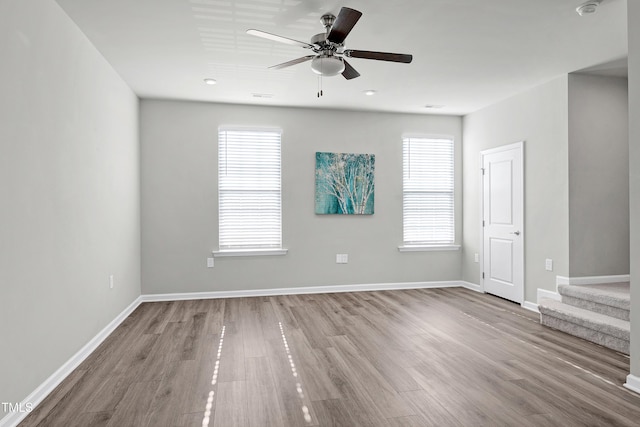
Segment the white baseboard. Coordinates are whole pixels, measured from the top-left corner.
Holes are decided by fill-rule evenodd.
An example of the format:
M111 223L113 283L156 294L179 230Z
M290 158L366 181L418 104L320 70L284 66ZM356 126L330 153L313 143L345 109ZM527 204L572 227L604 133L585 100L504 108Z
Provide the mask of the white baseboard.
M484 293L484 290L483 290L481 285L465 281L460 281L460 286L480 293Z
M557 301L561 301L561 296L559 293L542 289L538 288L537 291L537 302L540 303L541 299L551 299Z
M223 291L159 294L147 294L141 296L142 302L151 302L204 299L232 298L266 296L289 295L329 293L356 292L390 290L439 288L454 287L466 287L465 282L457 281L439 281L437 282L417 282L341 285L312 286L306 287L282 288L247 290Z
M113 320L47 379L35 390L21 402L20 407L25 408L30 407L34 408L38 405L99 346L142 302L141 297L138 297ZM0 427L16 427L28 414L28 412L11 412L0 420Z
M640 393L640 377L630 374L626 377L626 382L624 385L624 387L637 393Z
M526 309L534 312L539 313L538 306L538 304L528 301L524 301L521 306Z
M556 276L556 285L574 285L578 286L583 285L602 284L609 283L630 282L630 277L629 273L624 275L593 276L578 277L574 277Z

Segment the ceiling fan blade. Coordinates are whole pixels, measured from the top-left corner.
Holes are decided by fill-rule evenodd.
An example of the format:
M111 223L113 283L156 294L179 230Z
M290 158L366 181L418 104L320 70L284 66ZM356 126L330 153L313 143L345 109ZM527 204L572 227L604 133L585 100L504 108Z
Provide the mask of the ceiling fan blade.
M348 57L357 58L378 60L395 62L406 63L412 63L412 55L408 54L404 54L392 53L369 51L357 50L345 50L344 55Z
M343 76L348 80L359 77L360 73L353 68L347 61L343 59L343 60L345 67L344 71L342 73Z
M247 34L263 38L270 40L287 44L301 47L309 49L315 49L316 46L308 43L288 38L281 36L258 30L250 29L246 31Z
M363 14L359 11L345 7L342 7L331 29L327 38L331 42L340 44L344 42L345 39L362 15Z
M269 67L271 69L280 69L284 68L304 62L308 61L314 58L317 55L310 55L289 61Z

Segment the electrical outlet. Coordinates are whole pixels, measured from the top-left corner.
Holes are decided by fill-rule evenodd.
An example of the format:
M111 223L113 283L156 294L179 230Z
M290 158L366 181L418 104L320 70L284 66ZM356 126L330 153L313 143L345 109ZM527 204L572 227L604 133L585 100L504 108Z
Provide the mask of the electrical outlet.
M545 269L548 271L553 271L553 260L551 259L546 259L545 262Z
M113 274L109 276L109 285L110 289L113 289L114 285L114 276Z
M479 262L479 255L480 254L476 253L474 255L474 262L477 263Z
M213 268L214 266L214 258L207 258L207 268Z

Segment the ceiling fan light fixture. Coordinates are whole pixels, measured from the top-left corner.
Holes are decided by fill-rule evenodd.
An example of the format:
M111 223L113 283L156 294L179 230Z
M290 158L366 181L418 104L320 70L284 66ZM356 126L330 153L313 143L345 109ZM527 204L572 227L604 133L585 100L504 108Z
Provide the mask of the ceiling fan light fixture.
M335 56L323 55L319 55L311 60L311 67L314 72L322 76L334 76L339 74L344 71L345 67L343 60Z
M582 16L595 13L597 9L597 7L601 4L602 0L590 0L580 5L576 8L576 12L581 16Z

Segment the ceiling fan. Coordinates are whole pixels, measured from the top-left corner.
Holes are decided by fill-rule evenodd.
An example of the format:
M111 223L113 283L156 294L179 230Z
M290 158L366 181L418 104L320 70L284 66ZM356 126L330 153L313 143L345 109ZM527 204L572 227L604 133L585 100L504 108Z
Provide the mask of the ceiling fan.
M311 38L310 43L300 41L254 29L247 30L248 34L283 43L300 47L311 50L313 54L269 67L273 69L280 69L301 63L311 61L311 67L313 71L321 76L333 76L341 74L348 80L361 76L344 58L357 58L407 63L412 62L413 55L348 49L344 49L344 41L362 15L360 11L345 7L342 7L337 17L332 14L326 14L321 17L321 22L325 28L325 32L316 35Z

